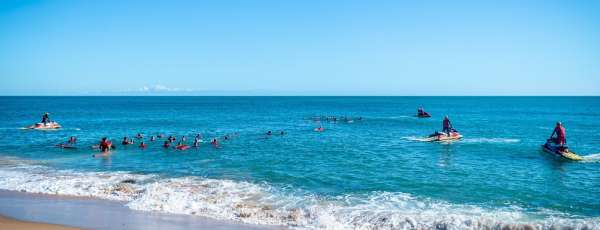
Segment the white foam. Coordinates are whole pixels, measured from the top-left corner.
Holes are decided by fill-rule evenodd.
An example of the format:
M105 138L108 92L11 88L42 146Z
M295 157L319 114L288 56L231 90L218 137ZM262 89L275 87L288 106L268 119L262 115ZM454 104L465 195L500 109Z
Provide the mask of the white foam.
M594 163L600 162L600 153L596 153L594 154L593 154L582 156L583 157L583 161L581 162Z
M520 142L520 139L506 138L464 138L462 141L462 142L467 143L516 143Z
M121 172L81 172L55 169L23 163L18 163L3 161L0 165L0 189L63 195L86 196L125 201L131 209L204 216L218 219L235 220L251 223L281 225L304 229L423 229L442 228L446 229L521 228L528 226L534 229L547 229L558 226L567 226L578 229L586 227L590 229L598 229L600 225L600 218L574 218L565 214L544 210L529 213L517 207L489 208L472 205L453 204L447 202L415 197L405 193L377 192L362 195L354 194L324 197L305 192L278 189L266 184L210 179L198 177L164 178L154 175L144 175ZM124 183L123 180L135 180L135 183Z
M424 142L429 141L428 138L423 137L411 136L407 136L405 137L401 137L401 139L403 139L413 141L420 141Z

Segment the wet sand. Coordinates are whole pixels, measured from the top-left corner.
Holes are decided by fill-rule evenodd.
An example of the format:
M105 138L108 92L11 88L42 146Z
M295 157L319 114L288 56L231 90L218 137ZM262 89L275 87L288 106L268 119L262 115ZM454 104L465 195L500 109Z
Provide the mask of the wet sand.
M79 228L77 228L67 227L59 225L48 224L31 222L21 221L10 218L4 217L5 216L0 216L0 229L24 230L75 230Z
M6 217L1 219L0 229L75 229L79 228L88 229L146 229L151 230L174 229L225 229L229 230L284 229L286 227L276 226L268 226L244 224L232 221L224 221L195 216L167 214L132 210L128 208L121 202L89 198L48 195L0 190L0 215ZM77 227L75 228L63 227L59 225Z

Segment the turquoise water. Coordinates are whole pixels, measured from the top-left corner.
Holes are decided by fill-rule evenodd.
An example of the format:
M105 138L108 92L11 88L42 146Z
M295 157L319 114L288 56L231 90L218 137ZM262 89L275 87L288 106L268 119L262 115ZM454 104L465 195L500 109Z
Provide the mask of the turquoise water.
M67 170L78 173L97 173L124 172L135 175L152 175L162 179L190 177L244 183L268 188L268 195L293 200L294 208L310 211L313 204L301 204L309 197L320 201L343 200L341 205L367 213L370 207L365 203L376 202L385 194L400 194L403 202L415 200L415 205L395 205L393 199L385 199L386 211L401 214L412 208L422 213L444 204L448 210L469 219L480 218L471 210L480 208L485 212L504 211L527 216L514 218L516 223L556 223L555 219L566 220L581 219L597 228L600 215L600 111L600 97L0 97L0 147L2 156L31 161L52 170ZM148 136L160 133L180 137L186 134L190 146L196 133L202 134L204 142L201 147L180 151L161 148L164 139L149 144L147 149L141 150L135 146L120 146L110 157L92 158L93 150L88 147L107 135L117 144L125 136L133 137L138 131ZM567 141L572 150L587 157L583 162L572 162L560 159L540 151L540 146L551 133L554 123L561 120L567 129ZM463 136L463 140L450 143L422 142L421 138L440 128L442 117L447 114ZM57 131L34 131L17 129L38 121L45 110L65 128ZM312 130L320 124L309 118L322 115L360 117L352 122L320 122L326 130L320 134ZM78 138L78 150L69 150L52 147L72 135ZM221 140L221 148L214 148L207 142L214 137L221 137L227 134L233 135L230 141ZM419 119L414 116L418 105L423 105L433 118ZM284 131L285 135L263 135L271 129L274 133ZM309 220L292 226L309 226ZM431 206L419 207L418 202L424 202ZM7 181L2 188L13 189ZM428 219L413 216L417 222ZM351 226L356 227L358 220L354 218ZM287 208L287 204L277 204L283 209ZM55 189L52 193L62 193Z

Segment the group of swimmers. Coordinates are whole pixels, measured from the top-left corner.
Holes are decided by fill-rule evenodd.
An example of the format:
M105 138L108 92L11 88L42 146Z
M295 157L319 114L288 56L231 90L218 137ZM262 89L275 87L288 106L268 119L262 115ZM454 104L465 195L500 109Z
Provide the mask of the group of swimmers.
M170 148L177 140L177 144L172 148L179 150L185 150L191 147L199 147L202 142L202 135L197 133L191 146L185 144L187 140L185 135L178 139L175 136L171 135L167 137L162 146L164 148ZM143 149L147 147L147 145L144 141L144 137L142 133L138 133L135 138L141 141L138 147ZM124 145L132 145L135 143L133 139L127 137L123 137L121 144ZM149 141L154 142L158 139L164 138L163 134L159 134L155 136L154 135L150 136ZM209 143L215 147L219 147L219 142L217 138L213 138ZM221 138L226 141L231 139L231 134L227 134Z
M173 146L173 148L177 150L185 150L191 147L199 147L202 142L202 135L197 133L191 146L185 144L187 139L186 136L183 136L178 140L175 136L171 135L167 137L162 146L163 148L167 149ZM115 145L107 137L103 137L97 145L93 145L92 148L97 149L103 152L108 152L113 149L115 149ZM67 142L57 145L58 147L67 148L73 148L77 140L75 136L70 136ZM144 149L148 147L148 146L144 140L144 134L138 133L134 138L139 140L138 148ZM137 142L133 139L128 137L122 137L121 145L125 146L129 145L133 145ZM218 138L213 138L209 143L216 148L220 148L220 143ZM154 142L165 137L163 134L159 134L155 136L150 136L149 141ZM233 135L239 135L236 133L232 134L227 134L222 137L223 141L231 140ZM177 140L177 145L173 145Z
M166 149L172 147L177 150L185 150L191 147L199 147L203 141L202 135L197 133L191 146L186 144L187 138L185 135L180 137L179 139L172 135L168 136L161 146ZM128 136L122 138L121 145L125 146L130 145L136 145L136 139L139 140L138 148L143 149L148 148L148 144L144 141L145 137L142 133L135 134L135 139L127 137ZM115 144L106 137L102 137L97 145L93 145L92 148L101 150L103 152L107 152L115 148ZM236 131L235 133L227 134L219 138L215 138L211 139L210 144L216 148L220 148L220 140L224 141L228 141L240 134ZM71 136L66 142L56 145L56 146L64 148L75 148L77 137ZM273 135L284 135L287 134L283 131L274 132L269 130L264 134L266 138ZM148 138L151 143L166 137L162 133L155 136L153 135ZM176 141L178 143L173 146Z

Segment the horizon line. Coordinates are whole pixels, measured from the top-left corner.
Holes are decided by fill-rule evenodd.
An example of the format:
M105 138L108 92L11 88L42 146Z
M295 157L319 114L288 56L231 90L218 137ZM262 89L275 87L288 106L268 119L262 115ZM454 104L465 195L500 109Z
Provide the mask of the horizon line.
M0 97L600 97L600 95L0 95Z

